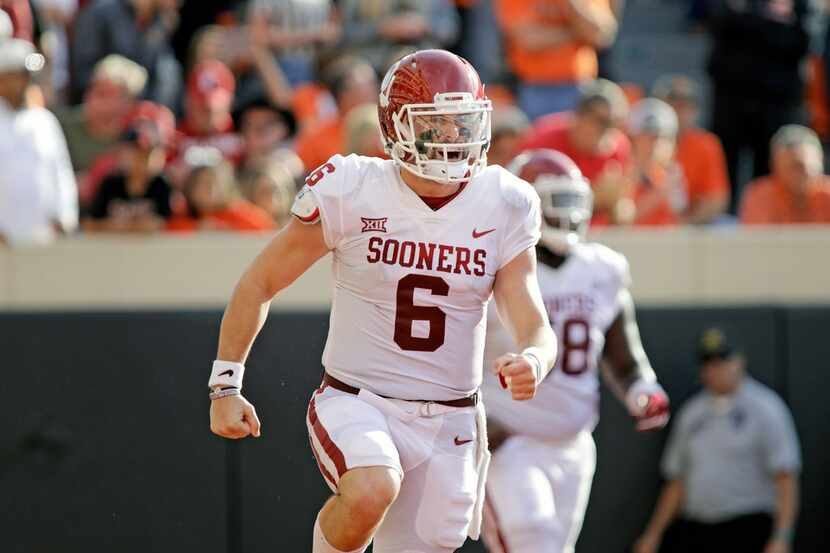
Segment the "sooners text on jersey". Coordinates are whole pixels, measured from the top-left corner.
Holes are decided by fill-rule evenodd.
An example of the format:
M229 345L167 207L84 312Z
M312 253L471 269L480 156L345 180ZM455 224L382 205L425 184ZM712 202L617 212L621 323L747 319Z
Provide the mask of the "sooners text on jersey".
M310 176L291 211L307 224L320 220L326 242L333 252L334 293L328 337L322 362L330 374L352 385L383 395L403 399L447 400L467 396L480 386L485 327L485 310L497 271L521 252L535 245L539 235L539 200L530 186L496 165L477 174L453 200L434 212L404 183L394 162L352 155L347 157L336 156Z

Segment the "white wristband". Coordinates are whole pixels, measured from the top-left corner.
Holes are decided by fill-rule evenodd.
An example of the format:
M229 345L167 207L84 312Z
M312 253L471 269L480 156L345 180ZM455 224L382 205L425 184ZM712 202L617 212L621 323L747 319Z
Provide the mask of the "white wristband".
M540 355L539 348L529 347L522 351L521 355L527 357L531 360L533 365L535 369L537 382L541 381L543 374L543 366Z
M240 363L217 360L214 361L208 385L211 389L222 387L232 387L242 390L243 375L246 367Z

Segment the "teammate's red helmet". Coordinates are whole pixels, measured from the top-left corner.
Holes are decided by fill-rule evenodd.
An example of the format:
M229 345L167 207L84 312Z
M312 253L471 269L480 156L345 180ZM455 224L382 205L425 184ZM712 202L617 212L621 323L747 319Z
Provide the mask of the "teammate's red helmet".
M511 162L508 168L511 172L532 184L540 196L543 215L542 242L551 249L564 253L580 241L584 240L592 213L593 196L590 185L574 162L566 155L558 151L547 149L538 149L522 153Z
M390 68L382 82L378 110L385 150L398 165L421 177L443 183L463 182L486 166L486 154L490 140L490 120L491 104L484 92L484 86L472 65L461 57L444 50L423 50L403 57Z

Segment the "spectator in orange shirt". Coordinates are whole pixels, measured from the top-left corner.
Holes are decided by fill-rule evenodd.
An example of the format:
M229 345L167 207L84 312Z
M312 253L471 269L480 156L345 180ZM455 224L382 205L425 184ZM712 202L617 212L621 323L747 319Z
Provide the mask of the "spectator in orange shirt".
M377 102L378 86L376 74L369 64L358 58L346 56L332 62L324 71L323 80L336 100L338 112L336 116L304 128L300 133L295 145L295 150L303 162L306 171L310 171L323 164L332 156L345 150L347 138L345 121L350 109L366 103Z
M192 164L192 169L184 182L185 212L170 219L167 224L167 230L177 232L190 232L200 230L225 231L244 231L249 232L266 231L275 228L275 224L270 215L259 207L238 197L232 166L222 159L222 154L213 148L196 146L184 154Z
M674 159L678 122L673 109L667 103L655 98L647 98L633 105L628 124L628 128L632 141L632 166L630 180L633 184L631 193L634 204L632 224L646 226L663 226L679 224L688 204L688 198L683 171Z
M511 69L518 78L518 104L532 121L544 114L572 110L579 99L578 84L597 78L598 71L597 49L611 44L616 36L617 24L608 0L498 0L496 5L499 24L504 33L508 60Z
M820 142L814 131L801 125L785 125L775 133L771 141L772 159L772 174L758 179L750 184L746 190L741 204L740 215L741 222L747 224L789 224L830 223L830 178L823 173L823 154Z
M591 183L594 194L594 213L591 225L605 225L615 222L626 222L630 220L630 202L622 202L627 186L625 174L630 163L631 144L625 134L619 128L628 114L628 103L622 89L610 81L599 79L581 87L581 97L574 112L550 115L539 119L519 145L519 151L542 148L547 148L560 151L572 159Z
M683 222L693 224L706 224L711 223L724 214L728 206L729 198L729 179L724 152L719 138L714 134L698 127L696 123L699 111L699 94L698 85L688 77L680 75L670 75L659 78L654 86L653 95L658 98L667 102L675 110L678 121L678 132L675 158L685 175L689 198L689 205Z

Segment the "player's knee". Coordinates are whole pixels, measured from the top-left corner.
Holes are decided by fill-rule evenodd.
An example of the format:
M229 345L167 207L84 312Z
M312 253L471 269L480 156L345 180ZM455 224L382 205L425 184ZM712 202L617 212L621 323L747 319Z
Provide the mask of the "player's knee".
M397 497L400 487L400 478L397 472L385 467L371 467L364 469L357 469L346 474L341 480L339 488L339 495L354 518L367 524L374 524L382 519L388 509Z

